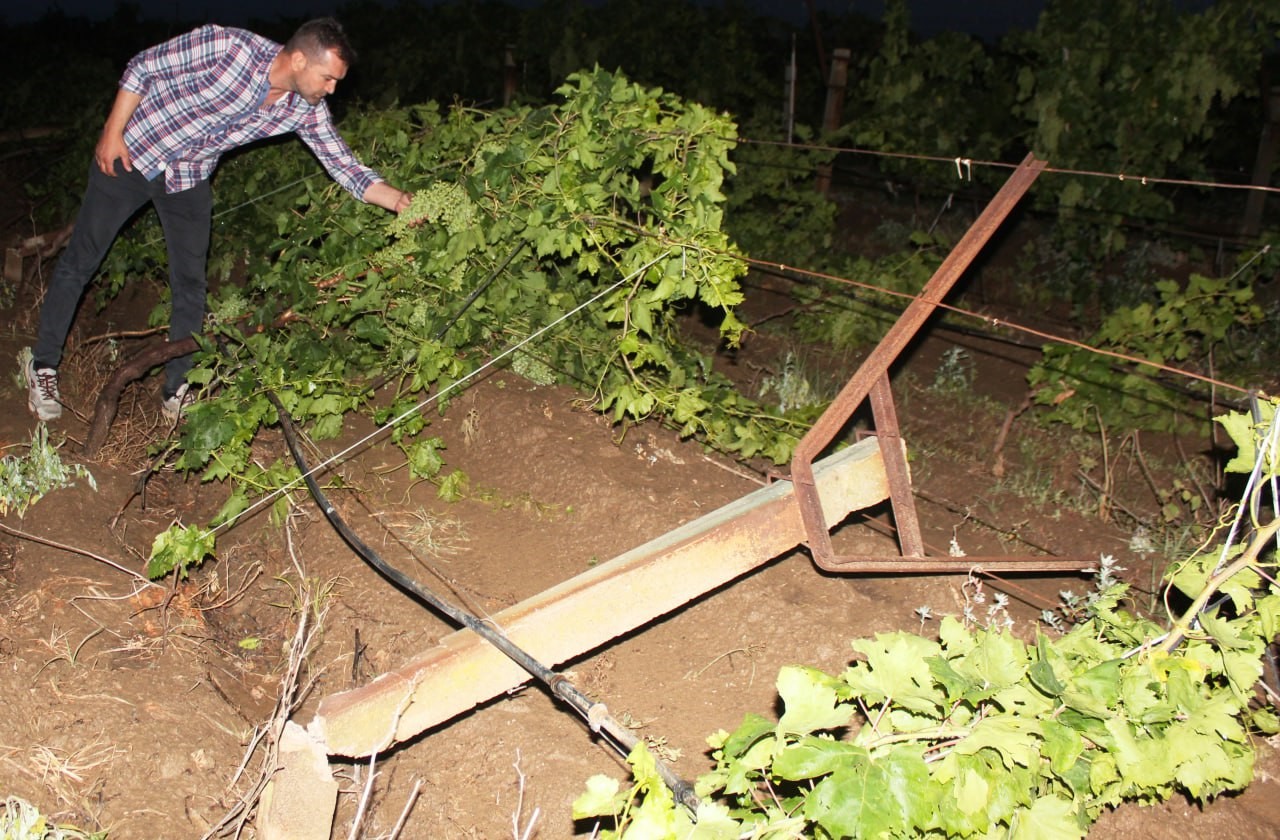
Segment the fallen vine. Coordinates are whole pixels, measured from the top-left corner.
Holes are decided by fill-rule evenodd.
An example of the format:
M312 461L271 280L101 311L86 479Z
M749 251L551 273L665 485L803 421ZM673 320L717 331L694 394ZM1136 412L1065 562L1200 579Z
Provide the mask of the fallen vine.
M736 131L728 117L598 70L571 76L554 105L489 112L423 106L368 114L343 126L360 154L415 191L414 204L397 218L351 201L332 185L299 176L299 192L246 201L265 186L264 167L282 182L316 164L290 147L263 148L253 168L229 164L219 176L218 194L235 208L221 225L249 238L245 285L225 285L211 306L212 331L226 342L202 340L191 380L201 393L171 450L176 468L230 484L230 497L213 524L231 522L250 504L296 481L297 472L285 460L260 464L249 456L256 435L279 420L266 395L273 390L316 440L337 436L352 411L386 425L415 477L436 482L442 498L457 498L466 478L445 468L442 439L429 434L428 401L444 410L453 384L513 346L512 370L538 383L570 383L618 422L656 416L727 451L785 462L802 428L777 409L758 406L712 369L710 356L683 341L676 320L691 310L716 323L722 342L735 344L744 328L733 312L742 297L737 280L745 268L723 228L724 183ZM200 562L207 547L203 538L166 541L201 553L163 565L179 569ZM598 295L601 301L565 322L563 317Z

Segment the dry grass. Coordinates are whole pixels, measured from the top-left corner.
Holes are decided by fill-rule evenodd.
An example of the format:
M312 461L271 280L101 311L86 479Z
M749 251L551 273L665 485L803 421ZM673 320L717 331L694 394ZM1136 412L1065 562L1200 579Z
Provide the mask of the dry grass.
M469 539L460 520L454 517L436 514L420 508L416 511L404 512L405 518L388 521L388 526L397 537L415 550L439 560L465 551Z
M41 744L22 749L0 746L0 751L6 753L1 760L22 775L36 782L55 798L60 809L78 819L98 824L100 812L97 793L115 762L125 754L124 750L113 745L102 733L96 738L73 749L63 749Z
M233 801L224 816L205 833L204 838L240 837L254 815L263 792L279 765L279 743L286 725L323 670L312 667L311 658L319 646L335 583L331 581L323 582L307 576L295 550L291 525L287 524L285 531L287 546L298 579L292 586L295 600L290 609L296 621L295 632L285 647L287 656L279 685L275 707L269 720L254 729L242 760L228 784L228 795Z

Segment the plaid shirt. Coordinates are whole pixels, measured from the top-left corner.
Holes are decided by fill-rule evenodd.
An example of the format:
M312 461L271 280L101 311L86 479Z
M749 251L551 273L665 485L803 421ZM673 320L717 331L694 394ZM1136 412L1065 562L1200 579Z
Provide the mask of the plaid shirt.
M311 149L335 181L360 200L371 184L383 180L372 170L360 164L334 127L325 101L313 106L295 92L284 95L274 106L265 107L271 64L282 49L281 45L245 30L208 25L138 53L128 64L119 87L143 97L125 130L125 141L135 167L151 180L164 174L166 192L179 192L209 178L223 152L262 138L295 132Z

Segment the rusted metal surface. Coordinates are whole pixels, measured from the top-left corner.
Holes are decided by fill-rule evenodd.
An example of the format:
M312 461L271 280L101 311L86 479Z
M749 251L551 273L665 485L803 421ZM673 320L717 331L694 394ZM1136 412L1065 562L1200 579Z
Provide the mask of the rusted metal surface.
M890 368L1048 164L1028 155L922 289L795 449L791 465L796 500L814 562L825 570L844 572L966 572L976 567L997 571L1070 571L1089 565L1091 560L1035 557L946 558L926 557L889 380ZM881 449L902 555L895 558L837 555L832 544L827 519L822 512L822 499L813 477L812 463L832 442L868 396Z
M718 588L801 544L805 534L793 500L794 488L789 482L777 481L490 617L512 642L543 663L557 665L605 643ZM420 733L530 680L529 674L491 644L470 630L459 630L368 685L323 698L308 730L324 743L329 753L355 757L372 754ZM816 481L823 489L824 516L837 520L888 498L880 445L868 439L815 464Z
M1097 563L1097 558L1044 556L1045 555L949 556L905 556L895 557L848 555L836 555L819 564L825 571L867 574L972 574L980 576L984 573L1045 572L1078 572Z
M889 377L887 371L877 379L871 388L870 397L876 436L880 444L901 551L905 556L922 557L925 551L911 485L911 479L905 453L905 448L890 387ZM832 562L835 558L823 558L823 562Z

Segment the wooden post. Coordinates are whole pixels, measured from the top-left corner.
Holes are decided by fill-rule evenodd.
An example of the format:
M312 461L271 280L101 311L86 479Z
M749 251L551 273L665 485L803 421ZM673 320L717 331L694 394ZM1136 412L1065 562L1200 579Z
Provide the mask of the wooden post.
M517 65L514 56L515 44L507 44L504 51L503 68L503 107L511 105L517 91L518 83Z
M841 125L851 51L846 48L838 48L833 51L827 87L827 95L822 128L823 135L836 131ZM816 183L818 191L824 195L829 193L833 168L831 164L824 164L819 169Z
M792 143L794 138L797 73L796 40L794 34L792 35L790 60L785 72L783 127L788 145Z
M1264 123L1261 134L1251 183L1255 186L1269 186L1280 142L1280 86L1273 86L1263 99ZM1261 190L1251 190L1247 196L1242 233L1248 237L1256 237L1261 229L1261 222L1267 194Z

